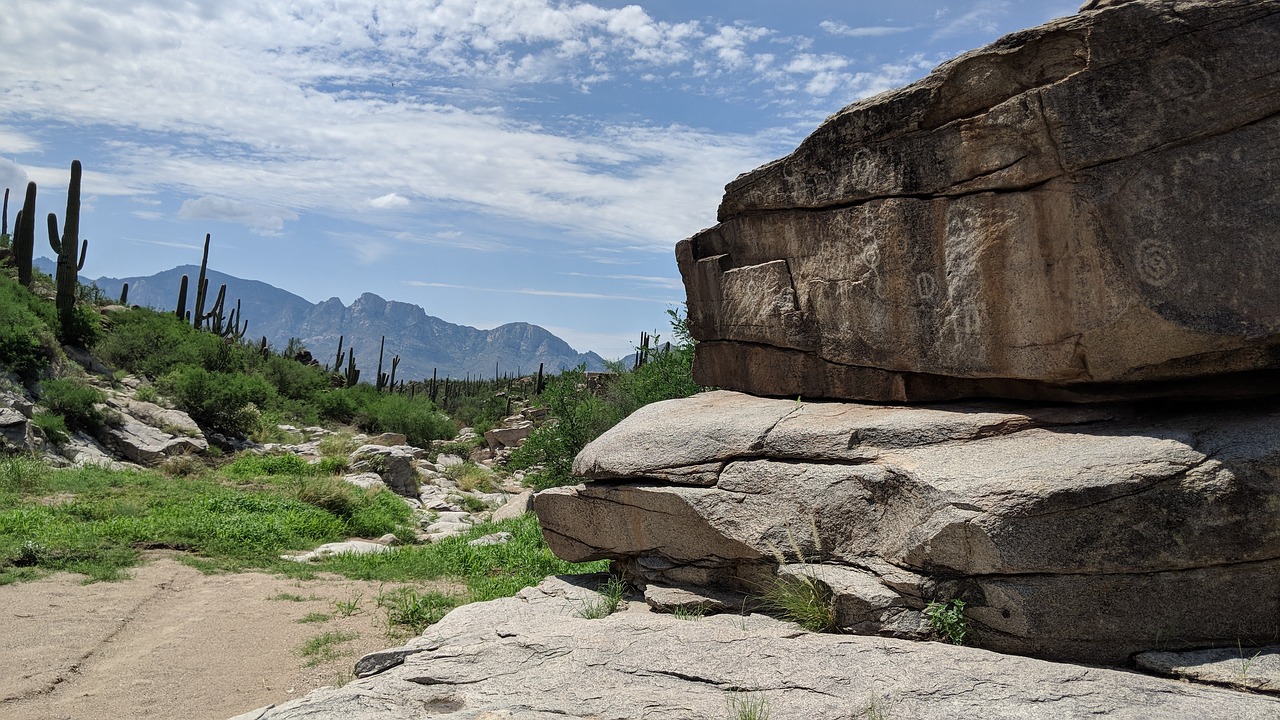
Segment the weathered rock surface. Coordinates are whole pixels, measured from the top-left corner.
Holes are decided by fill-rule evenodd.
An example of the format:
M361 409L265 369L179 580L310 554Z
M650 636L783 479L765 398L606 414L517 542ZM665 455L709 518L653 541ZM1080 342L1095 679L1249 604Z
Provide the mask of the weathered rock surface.
M360 474L369 473L377 474L389 489L404 497L417 498L419 494L419 474L415 465L418 450L409 446L396 446L392 447L370 444L358 448L349 455L350 469Z
M518 597L460 607L406 646L373 654L356 663L358 679L340 688L317 691L299 700L239 716L247 720L367 720L397 717L440 717L464 719L561 720L565 718L687 720L738 716L729 710L735 698L762 699L774 718L824 720L864 717L938 719L975 718L1268 718L1280 711L1280 700L1100 668L1085 668L947 645L865 637L813 634L762 616L719 615L690 622L648 612L644 603L629 603L629 610L593 621L576 615L592 591L581 587L582 579L552 578Z
M1280 646L1252 647L1241 644L1234 647L1209 649L1185 652L1150 651L1135 656L1135 664L1140 670L1166 676L1269 693L1280 693Z
M124 397L110 397L107 406L113 411L110 422L99 431L99 440L118 455L130 461L148 466L158 464L175 455L203 453L208 450L208 444L199 428L187 413Z
M646 406L583 450L574 471L596 483L539 492L533 502L554 553L569 561L617 559L637 583L731 588L756 593L774 576L778 562L805 563L836 592L838 620L847 631L914 637L922 631L918 613L929 600L963 599L981 647L1054 659L1115 663L1138 651L1268 642L1280 608L1280 405L1136 413L1123 407L1037 407L1002 403L901 407L763 399L721 391Z
M694 371L701 384L773 396L900 402L976 397L1067 400L1186 394L1256 394L1280 392L1280 298L1273 285L1280 269L1280 67L1280 0L1137 0L1050 22L949 61L921 81L848 107L830 118L790 155L729 183L716 226L678 244L677 255L688 296L690 331L699 340Z

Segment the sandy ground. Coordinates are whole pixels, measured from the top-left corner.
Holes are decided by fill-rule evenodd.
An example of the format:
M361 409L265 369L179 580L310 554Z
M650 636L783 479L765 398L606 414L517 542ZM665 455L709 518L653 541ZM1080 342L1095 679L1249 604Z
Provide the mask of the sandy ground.
M84 585L82 576L63 573L34 582L0 586L0 716L6 720L166 718L223 719L266 705L286 701L322 686L349 681L353 662L364 653L401 644L403 638L388 637L385 613L375 605L377 595L400 585L352 581L335 577L300 581L259 573L207 575L164 556L130 571L131 580ZM345 655L308 668L297 650L311 637L334 630L358 634L358 638L333 647ZM360 611L347 618L335 612L335 602L360 598ZM309 612L334 616L326 622L298 623ZM281 593L309 599L298 601L276 599ZM446 592L460 590L436 583L429 588Z

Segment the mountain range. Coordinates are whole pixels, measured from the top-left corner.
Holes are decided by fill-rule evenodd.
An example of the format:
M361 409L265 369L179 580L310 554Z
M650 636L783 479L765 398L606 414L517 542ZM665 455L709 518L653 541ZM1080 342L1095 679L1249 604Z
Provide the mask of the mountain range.
M604 360L594 352L580 353L554 334L539 326L521 322L505 324L489 330L454 324L427 314L421 306L385 299L367 292L346 306L336 296L318 304L262 281L248 280L209 270L210 299L224 282L227 286L227 312L240 300L242 317L249 322L245 338L266 338L273 347L283 349L290 338L298 338L320 363L333 365L340 335L344 338L344 349L354 348L362 377L371 381L377 368L380 338L386 337L384 372L389 372L392 355L401 356L396 379L429 379L435 371L440 378L493 377L495 373L507 375L536 373L541 362L549 373L585 365L588 370L605 370ZM81 281L94 284L108 297L119 297L123 283L129 282L128 303L164 310L175 309L182 274L190 277L188 308L194 304L194 286L200 267L187 265L144 277L108 278ZM56 264L45 258L36 258L36 266L52 275Z

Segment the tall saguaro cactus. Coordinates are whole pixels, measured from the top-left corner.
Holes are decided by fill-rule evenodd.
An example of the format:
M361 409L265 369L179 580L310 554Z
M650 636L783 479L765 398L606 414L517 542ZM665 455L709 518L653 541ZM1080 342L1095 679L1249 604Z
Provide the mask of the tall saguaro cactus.
M58 254L56 284L56 305L63 331L68 337L72 334L74 321L73 317L78 279L78 271L82 269L87 251L87 240L79 241L80 190L82 170L80 161L73 159L66 211L61 239L58 238L57 217L53 212L48 215L50 247Z
M23 207L19 212L15 220L13 243L14 257L18 272L18 279L21 284L29 288L32 281L32 266L34 247L34 231L36 212L35 208L36 202L37 188L35 182L29 182L26 189Z
M0 212L0 235L9 235L8 224L8 208L10 192L10 188L6 188L4 192L3 203L3 208Z
M202 260L196 288L196 295L194 315L194 325L198 330L208 317L203 314L207 295L208 282L206 276L207 265L211 235L207 232L204 243Z

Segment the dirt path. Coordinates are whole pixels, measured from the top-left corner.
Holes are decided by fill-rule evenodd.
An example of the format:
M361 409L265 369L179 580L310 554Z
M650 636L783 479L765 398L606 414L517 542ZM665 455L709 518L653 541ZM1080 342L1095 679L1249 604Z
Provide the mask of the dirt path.
M298 581L260 573L205 575L170 558L159 558L130 571L132 580L84 585L80 575L60 574L35 582L0 586L0 716L9 720L120 718L182 718L220 720L348 680L353 661L364 653L400 644L388 636L384 612L375 605L378 594L400 586L332 578ZM308 668L298 651L307 640L330 630L358 634L356 639L331 646L343 655ZM360 597L359 612L346 618L336 611L335 603ZM332 616L327 621L298 623L309 612ZM430 588L447 592L459 590L435 583Z

